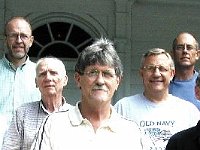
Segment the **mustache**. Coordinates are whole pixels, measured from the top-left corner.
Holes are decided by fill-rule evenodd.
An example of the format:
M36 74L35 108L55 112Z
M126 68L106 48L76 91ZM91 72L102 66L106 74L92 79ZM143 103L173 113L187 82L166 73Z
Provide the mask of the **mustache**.
M102 90L107 91L107 88L105 86L101 85L95 85L93 88L93 90Z

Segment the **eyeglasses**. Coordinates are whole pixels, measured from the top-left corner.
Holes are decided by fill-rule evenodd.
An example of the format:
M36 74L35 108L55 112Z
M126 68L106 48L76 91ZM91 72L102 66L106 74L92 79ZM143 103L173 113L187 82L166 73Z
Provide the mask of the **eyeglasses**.
M186 49L188 51L195 50L197 49L193 46L188 44L179 44L181 45L177 45L175 50L180 51L182 51Z
M20 37L20 39L24 41L29 39L31 36L23 33L11 33L6 35L9 39L14 40L15 40Z
M93 69L89 71L82 73L84 74L91 78L97 78L97 76L99 76L100 72L105 79L110 79L114 78L116 74L111 72L112 71L106 70L102 71L95 69Z
M143 67L143 69L149 72L153 72L157 69L161 72L166 72L170 70L172 68L170 66L158 65L147 65Z

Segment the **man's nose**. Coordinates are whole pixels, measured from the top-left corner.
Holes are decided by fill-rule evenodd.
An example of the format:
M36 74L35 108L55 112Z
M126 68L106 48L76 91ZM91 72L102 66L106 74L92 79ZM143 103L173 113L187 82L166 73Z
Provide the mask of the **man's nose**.
M101 71L97 76L96 81L97 79L98 83L104 83L105 82L104 75Z
M22 42L23 40L22 41L21 37L19 33L16 38L17 43L18 42Z

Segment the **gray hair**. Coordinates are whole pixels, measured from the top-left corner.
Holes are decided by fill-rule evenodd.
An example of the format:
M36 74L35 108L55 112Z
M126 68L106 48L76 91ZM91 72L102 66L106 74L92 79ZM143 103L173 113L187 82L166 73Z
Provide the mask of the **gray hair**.
M91 65L99 64L102 65L107 65L114 68L115 70L116 75L119 77L123 75L123 67L120 59L113 45L113 42L105 38L100 38L93 42L93 44L85 48L80 54L78 58L77 62L75 66L75 71L79 73L79 74L83 74L83 73L85 70L85 68Z
M66 74L67 73L65 67L64 63L59 59L55 57L47 56L49 57L44 57L39 59L36 63L36 77L38 74L38 69L40 65L43 61L50 61L55 63L60 70L60 72L59 72L62 77L63 75L63 78Z
M164 54L168 57L170 65L170 66L173 70L175 66L174 67L174 62L171 56L167 51L166 53L166 50L159 48L155 48L148 50L143 56L141 60L141 66L140 67L142 68L144 64L145 59L148 57L154 55L152 56Z

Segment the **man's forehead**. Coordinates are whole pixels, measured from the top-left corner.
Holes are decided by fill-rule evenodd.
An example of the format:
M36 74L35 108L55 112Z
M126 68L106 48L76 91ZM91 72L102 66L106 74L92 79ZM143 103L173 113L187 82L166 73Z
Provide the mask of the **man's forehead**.
M12 21L8 23L7 27L7 31L12 32L23 32L21 33L26 32L30 32L31 34L31 30L29 24L24 20L18 19L14 19L16 20L12 20Z
M180 44L178 43L183 44L193 44L195 41L194 37L188 34L184 34L180 35L177 39L177 43Z
M157 55L151 55L147 57L146 58L144 62L144 64L152 62L161 62L165 64L165 63L169 63L169 58L164 54L159 54Z
M96 65L91 65L86 67L85 69L91 69L95 68L98 69L96 68L103 69L109 69L110 70L115 69L113 67L106 65L94 64Z
M45 69L54 70L58 70L58 68L60 68L58 63L54 61L48 60L44 60L46 61L42 61L39 66L39 68L43 69L47 68Z

